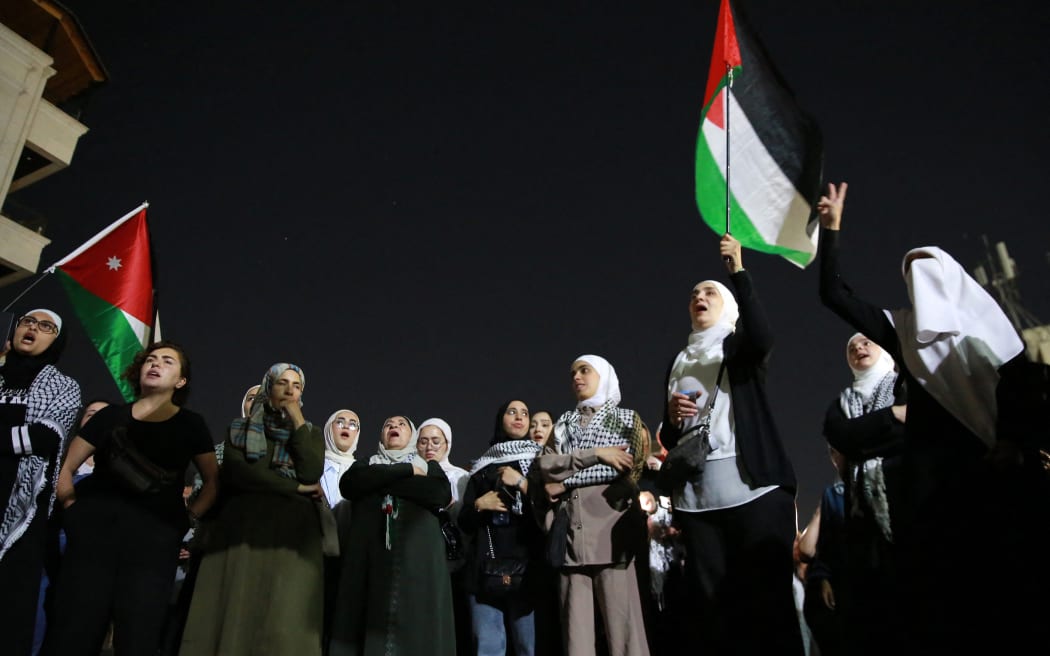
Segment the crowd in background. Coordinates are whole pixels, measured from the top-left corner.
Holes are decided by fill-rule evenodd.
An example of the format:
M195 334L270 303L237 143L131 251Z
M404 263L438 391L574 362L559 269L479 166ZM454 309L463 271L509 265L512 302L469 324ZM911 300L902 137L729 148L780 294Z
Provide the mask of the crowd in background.
M1041 639L1039 618L1047 588L1049 368L1025 360L1023 343L993 299L943 250L930 246L909 251L901 268L912 306L889 312L860 299L843 279L840 232L847 186L831 184L821 200L820 295L825 305L856 331L844 351L852 380L829 405L821 427L837 478L800 531L796 479L764 387L775 336L737 241L727 233L718 244L728 283L704 279L688 295L689 333L685 344L669 350L661 421L654 431L622 401L616 368L600 355L584 354L567 364L572 408L559 414L530 407L524 397L510 397L496 409L489 447L451 463L453 428L439 416L416 423L406 414L383 418L372 455L358 457L363 422L358 412L343 407L316 424L301 410L307 374L295 363L275 363L244 395L235 417L216 440L201 416L186 406L192 378L189 356L175 341L156 342L142 351L124 374L136 394L132 403L82 402L79 384L56 368L66 341L59 314L43 307L23 313L15 323L0 371L0 583L0 631L7 654L98 655L324 654L338 656L383 654L633 656L691 651L723 655L937 654L985 646L1007 654ZM681 477L680 456L695 467Z

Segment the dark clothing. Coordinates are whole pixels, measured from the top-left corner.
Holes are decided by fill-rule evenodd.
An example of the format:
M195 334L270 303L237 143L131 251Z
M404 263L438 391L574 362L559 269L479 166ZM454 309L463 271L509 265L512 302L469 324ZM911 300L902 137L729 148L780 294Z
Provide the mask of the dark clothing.
M114 624L114 649L116 654L152 654L158 647L172 590L180 545L189 525L182 496L183 474L193 456L214 451L211 436L201 415L184 408L163 422L142 422L131 417L131 405L103 407L81 430L80 436L97 447L95 472L76 485L76 501L62 512L68 542L62 564L62 579L56 595L54 617L46 636L43 654L56 656L97 655L111 618ZM135 493L124 487L108 467L107 455L113 430L125 428L130 439L148 459L177 476L174 485L151 496Z
M184 408L164 422L144 422L133 418L130 405L110 405L98 411L79 432L79 436L96 447L94 472L76 487L78 500L97 496L118 497L155 515L182 535L189 527L183 493L183 486L186 469L194 456L214 452L214 447L210 433L202 416ZM144 495L132 491L113 473L109 459L113 431L119 427L125 427L129 440L142 455L174 477L172 484L154 495Z
M64 511L67 546L62 565L62 577L42 653L48 656L98 656L111 619L114 625L114 653L118 655L153 654L159 644L171 594L182 533L142 506L118 495L81 498Z
M847 653L882 655L901 650L900 586L896 547L884 534L862 499L855 499L854 485L845 485L844 498L838 501L846 510L841 513L835 542L825 541L825 517L822 505L821 527L817 546L818 572L823 562L830 560L837 607L835 613L843 624L844 635L848 636ZM862 466L865 460L881 456L887 503L892 514L897 506L905 502L901 452L905 436L905 425L894 418L892 408L888 407L849 419L836 398L829 406L824 423L824 434L830 445L845 455L847 470ZM905 405L907 400L903 385L899 385L894 404ZM826 550L835 550L833 555L825 555ZM806 583L814 570L811 565ZM807 594L807 608L812 603Z
M447 507L452 499L448 480L438 462L429 462L427 476L415 476L412 464L369 465L359 461L353 464L340 480L340 491L353 505L350 539L341 555L342 570L329 649L331 656L378 656L384 654L428 654L434 656L454 656L456 651L452 598L444 544L434 509Z
M690 589L684 602L691 608L682 615L689 623L679 627L680 643L692 640L697 653L750 656L802 656L803 645L791 584L793 566L792 545L795 532L794 498L787 490L777 489L741 506L714 511L676 514L675 521L680 525L687 554L685 567Z
M679 616L690 618L700 637L697 650L726 655L802 655L803 644L791 583L794 569L793 542L797 530L794 496L797 485L794 470L776 426L765 390L766 371L773 344L773 333L747 271L740 271L730 276L739 310L736 330L723 340L723 355L730 388L738 464L742 480L753 489L769 486L779 487L739 506L699 512L674 511L674 523L681 528L686 552L685 572L689 590L682 602L689 607ZM665 402L661 440L667 449L675 447L682 433L670 416ZM665 399L674 362L672 358L662 387ZM683 626L683 636L691 635Z
M821 500L818 539L815 558L808 564L805 580L804 617L822 656L838 656L851 653L846 647L843 623L843 612L851 594L848 577L844 575L846 565L844 484L840 482L825 487ZM823 599L822 586L825 581L831 584L835 597L835 608L829 608Z
M536 520L529 495L522 493L522 511L520 515L512 512L505 513L507 524L492 523L495 513L488 511L477 511L474 506L476 499L491 491L504 489L498 471L504 465L521 473L517 462L504 464L491 464L469 478L458 520L461 530L470 537L471 551L468 558L465 583L468 592L477 596L484 604L489 602L479 590L478 579L484 560L489 558L489 536L491 536L492 548L496 558L511 558L528 563L521 596L525 598L529 609L533 608L537 582L535 568L531 564L543 558L543 534ZM508 509L512 503L509 494L501 494Z
M983 564L988 534L995 533L996 518L1007 509L993 493L997 487L985 457L989 448L929 394L903 363L902 349L896 330L882 309L857 297L840 275L838 257L839 231L820 230L820 295L824 304L847 323L886 350L898 364L908 395L907 419L902 442L898 501L889 508L903 589L895 604L909 624L902 630L912 646L923 653L961 653L986 645L1004 653L1011 651L1006 645L1016 635L1009 627L988 622L988 611L1004 598L993 591L996 578ZM998 552L995 557L1009 559L1011 554Z

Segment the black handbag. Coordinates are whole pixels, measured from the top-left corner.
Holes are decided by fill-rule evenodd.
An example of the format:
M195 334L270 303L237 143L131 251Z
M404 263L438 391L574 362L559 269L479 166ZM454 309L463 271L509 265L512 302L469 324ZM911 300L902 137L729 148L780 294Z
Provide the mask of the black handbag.
M107 453L107 460L111 473L129 490L139 494L152 495L174 486L177 478L175 474L155 464L139 451L127 433L127 426L115 426L111 433Z
M701 419L697 424L682 435L675 447L669 450L659 470L658 481L661 487L669 492L689 483L697 486L701 483L708 456L711 452L710 441L710 424L716 399L725 368L724 359L719 370L715 387Z
M482 560L482 567L478 583L481 596L492 599L497 599L519 591L521 588L527 566L527 562L512 558L499 558L495 556L490 527L486 526L486 530L488 541L488 550L487 557Z
M460 530L453 520L447 508L441 508L435 513L439 521L440 529L445 543L446 559L449 561L457 561L463 558L462 535Z

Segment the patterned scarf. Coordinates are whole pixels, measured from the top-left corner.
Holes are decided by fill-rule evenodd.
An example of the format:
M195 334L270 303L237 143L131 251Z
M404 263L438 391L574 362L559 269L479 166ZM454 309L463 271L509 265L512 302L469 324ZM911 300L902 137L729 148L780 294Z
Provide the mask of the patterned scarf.
M27 389L17 389L9 386L0 368L0 394L4 403L25 405L25 422L23 426L11 426L12 431L28 430L28 426L35 423L43 425L57 433L60 439L58 452L62 453L81 405L80 387L73 379L61 374L53 365L46 365L40 370ZM60 461L57 456L48 479L49 460L39 455L24 454L19 457L15 480L0 522L0 559L25 532L33 520L37 510L36 499L50 481L51 493L47 507L49 515L52 510L56 492Z
M471 477L489 465L517 462L523 474L527 474L535 457L541 453L541 447L529 438L503 441L489 447L473 464L469 473Z
M853 369L854 383L840 393L840 406L847 417L851 419L891 406L894 400L894 387L897 377L894 361L885 350L881 350L879 359L866 370ZM870 510L873 519L887 541L893 542L883 466L883 457L875 457L850 467L851 506L850 510L851 516L865 516L865 506ZM847 344L847 354L850 343L862 334L858 333L851 337Z
M602 447L630 446L638 443L638 435L641 430L640 422L635 422L636 413L632 410L619 408L611 398L598 409L585 428L580 425L583 414L579 408L564 413L556 424L554 434L556 452L564 454L577 450ZM586 468L574 474L565 481L566 488L574 488L610 483L621 475L611 466L599 463Z
M262 381L260 389L252 405L248 417L234 419L229 428L229 440L233 446L245 452L245 459L249 462L255 462L266 455L268 442L272 442L274 446L270 467L283 477L296 478L294 462L287 448L293 425L281 410L272 408L269 402L274 382L286 371L290 369L299 374L303 387L305 391L305 375L299 366L288 363L277 363L270 368Z

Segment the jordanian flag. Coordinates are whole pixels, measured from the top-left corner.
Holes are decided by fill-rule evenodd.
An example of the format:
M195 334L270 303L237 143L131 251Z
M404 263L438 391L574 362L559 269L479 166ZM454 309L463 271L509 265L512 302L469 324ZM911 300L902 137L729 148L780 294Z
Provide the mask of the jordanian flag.
M782 256L803 268L815 258L818 234L815 207L821 184L823 152L821 135L816 123L802 111L737 8L728 0L722 0L704 100L696 154L695 179L696 202L702 218L719 236L727 230L727 175L729 179L730 231L745 247Z
M146 220L146 203L109 226L65 258L51 266L48 271L57 273L86 332L98 350L125 399L130 402L135 399L132 387L120 377L136 354L151 342L151 323L154 316L153 281L149 237Z

